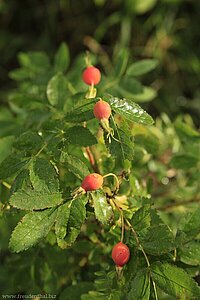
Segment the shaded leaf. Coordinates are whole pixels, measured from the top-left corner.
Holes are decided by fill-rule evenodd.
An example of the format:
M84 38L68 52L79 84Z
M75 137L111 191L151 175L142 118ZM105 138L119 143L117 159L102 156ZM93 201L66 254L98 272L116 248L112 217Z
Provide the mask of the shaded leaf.
M131 77L125 76L120 82L120 86L124 91L129 93L128 97L129 96L130 97L133 95L142 93L143 89L143 87L141 83L137 80ZM123 90L122 93L123 95ZM128 95L124 95L126 96Z
M196 130L190 126L179 119L177 119L175 123L175 128L178 135L181 140L181 141L186 142L190 141L194 142L195 141L199 141L200 139L200 133Z
M200 217L200 208L199 208L194 211L194 212L189 215L188 214L184 223L183 229L182 229L184 233L186 233L190 239L192 236L196 236L199 232L200 224L200 220L199 215Z
M66 153L62 152L61 155L60 161L64 164L65 164L69 171L71 172L80 179L82 180L84 178L90 173L88 168L84 162L77 157L72 155L70 155Z
M52 77L48 83L47 88L47 97L51 105L55 106L64 102L66 98L67 92L66 85L66 81L62 73L58 73Z
M134 136L135 140L135 143L140 146L145 148L146 149L148 153L152 154L156 154L159 148L159 142L156 136L152 134L148 128L144 128L147 129L144 133L145 134L138 134Z
M115 58L115 71L116 77L121 77L124 73L126 69L128 61L129 56L129 52L126 48L122 48L117 54Z
M81 299L81 295L85 293L86 293L94 288L94 287L93 283L89 282L81 282L75 285L70 286L64 289L61 293L59 299L62 300L70 299L71 300L76 300Z
M160 225L156 226L153 226L149 228L146 234L142 237L141 237L140 241L146 252L151 254L158 255L172 251L174 247L174 237L172 233L169 229L167 225Z
M36 150L41 148L43 140L42 139L37 133L29 131L23 133L15 140L14 145L14 147L19 150L25 151L30 150Z
M11 153L12 147L13 142L14 138L13 136L9 136L1 138L0 139L0 163Z
M35 73L39 73L44 70L48 69L50 66L50 64L48 56L43 52L39 52L34 51L36 52L21 53L23 52L19 53L18 59L19 58L20 65L25 68L30 70Z
M58 192L59 190L59 181L55 170L52 164L47 161L46 159L37 157L31 162L30 167L30 179L35 190L40 191L44 193L51 193Z
M159 287L168 294L177 297L181 299L199 299L200 295L200 290L195 281L182 269L170 264L158 262L151 265L152 272L151 273L154 280Z
M77 107L73 110L67 113L65 116L64 120L67 122L76 123L80 123L84 121L87 121L94 118L93 108L94 108L95 101L92 101L88 102L87 100L87 102L82 105L81 105Z
M150 279L149 270L145 269L143 269L139 271L134 278L131 283L131 288L127 296L127 299L130 300L149 300L150 294Z
M180 249L178 249L178 256L179 256L181 261L186 264L191 265L195 265L199 266L200 264L200 241L192 241L180 246Z
M130 222L136 232L138 231L138 232L143 230L149 227L150 227L150 223L151 219L150 214L150 206L146 205L140 208L140 209L136 211L132 217Z
M86 211L85 206L88 200L86 195L82 196L82 197L71 200L59 207L58 212L57 219L56 217L55 232L57 237L57 241L59 246L64 249L70 247L75 241L80 232L81 228L86 216Z
M67 44L63 42L60 46L56 54L55 55L54 63L54 67L57 72L65 72L67 68L69 65L70 59L69 54L69 50Z
M147 73L153 70L154 69L158 66L158 60L154 59L145 59L140 61L139 61L132 64L127 70L126 74L130 76L139 76Z
M24 167L29 161L29 159L24 160L21 156L22 155L12 154L10 155L4 159L0 165L0 179L5 179L10 177L14 175Z
M59 182L55 170L52 165L45 160L46 159L36 157L31 163L30 168L30 178L28 173L24 178L22 174L18 181L18 189L11 195L10 200L11 205L17 208L28 210L38 209L42 209L55 206L62 202L62 195L59 191Z
M97 141L95 137L90 131L89 129L82 126L75 126L68 128L65 132L65 137L68 143L79 146L83 146L85 147L97 144Z
M181 169L186 170L196 166L197 164L199 159L196 157L186 154L176 154L178 155L174 155L170 162L170 165L175 168L177 169Z

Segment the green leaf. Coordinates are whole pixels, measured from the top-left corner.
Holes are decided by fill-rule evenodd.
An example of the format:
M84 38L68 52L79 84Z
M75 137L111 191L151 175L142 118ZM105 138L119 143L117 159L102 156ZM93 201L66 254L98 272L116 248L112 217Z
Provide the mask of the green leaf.
M55 232L58 239L64 239L67 233L67 226L69 219L70 215L70 211L72 203L72 201L70 201L60 206L58 209L57 217L55 225Z
M81 296L81 300L109 300L107 299L111 300L119 300L120 299L115 297L114 299L113 298L111 293L110 291L109 295L104 295L106 294L101 292L95 291L89 291L88 294L84 294Z
M100 191L96 191L92 193L91 192L91 196L93 200L94 209L96 217L101 223L106 224L109 222L112 216L112 209L110 205L108 204L105 193L103 191L99 190Z
M137 80L131 77L125 76L120 82L120 87L126 92L128 92L128 95L124 95L130 97L136 94L138 94L142 93L143 89L142 84ZM122 93L123 95L123 90Z
M156 154L159 148L159 142L156 136L151 133L150 130L144 130L144 134L139 134L135 136L134 135L135 140L135 144L142 146L146 149L148 153L152 154ZM147 129L149 128L144 128Z
M73 126L75 127L71 127L65 131L65 137L68 143L79 146L83 146L85 147L97 144L97 141L95 137L90 131L89 129L82 126Z
M21 155L12 154L10 155L4 159L0 165L0 179L6 179L14 175L24 167L29 161L29 159L23 160L21 156Z
M44 238L48 233L53 225L54 222L56 217L57 211L55 208L51 208L53 209L48 209L41 211L35 212L31 212L25 215L15 228L13 232L10 240L9 247L13 252L19 252L27 249L33 246Z
M67 69L69 65L70 60L69 51L67 44L63 42L60 46L56 54L55 53L54 67L56 71L57 72L65 72Z
M106 144L106 145L110 152L112 156L113 156L123 161L127 160L132 161L134 157L134 140L133 136L130 135L130 131L126 123L125 122L121 122L120 127L119 129L116 124L114 125L115 129L114 136L118 141L117 141L113 139L112 140L110 144L109 141L106 136L108 135L105 131L104 137Z
M174 248L174 237L172 233L169 229L168 226L163 224L164 225L153 226L149 228L146 234L142 237L141 237L140 241L146 252L154 255L158 255L172 251Z
M90 101L89 103L87 99L87 102L77 107L75 107L75 109L71 111L66 114L64 120L67 122L75 123L79 123L90 120L94 118L93 108L94 108L95 101Z
M130 187L134 196L134 198L140 197L139 198L141 199L142 197L147 198L149 198L150 195L149 194L147 190L147 189L148 188L143 186L141 181L137 180L139 179L137 178L132 174L131 173L129 177ZM137 154L137 148L136 150L136 156Z
M12 147L13 142L14 138L13 136L6 136L8 137L0 138L0 163L11 153Z
M65 164L69 171L71 172L77 177L82 180L84 178L90 173L88 168L84 162L77 157L72 155L70 155L62 151L60 161L64 164Z
M180 249L178 249L178 256L182 262L189 265L198 266L200 265L200 241L192 241L180 246Z
M196 166L199 160L198 157L196 157L186 154L178 154L174 156L173 157L170 162L170 165L175 168L177 169L181 169L186 170Z
M47 161L46 159L37 157L33 159L30 165L30 179L35 190L40 191L44 193L49 193L49 194L60 191L59 190L59 182L55 169L52 164Z
M52 77L48 83L47 88L47 97L49 101L49 102L52 106L56 106L57 105L65 102L67 93L66 82L66 81L62 73L58 73Z
M42 158L36 158L31 162L30 169L30 177L21 178L21 188L19 188L11 195L10 200L10 204L15 207L21 209L29 210L38 209L42 209L55 206L62 202L62 195L59 191L59 182L55 170L52 165ZM28 186L24 185L23 187L23 181L27 180ZM32 186L28 183L28 179L30 181Z
M158 211L155 209L151 209L150 213L151 217L151 226L159 225L163 225L164 224L159 214L158 215Z
M154 59L146 59L139 61L132 64L127 70L126 74L129 76L139 76L147 73L155 69L158 65L158 60Z
M31 71L35 73L39 73L44 70L47 70L50 66L49 58L48 57L45 53L41 52L36 52L22 53L22 51L19 55L19 61L22 67L26 68Z
M57 237L57 241L59 246L64 249L70 247L75 241L80 232L81 228L82 225L86 217L86 211L85 206L88 200L86 195L82 196L82 197L71 200L59 207L58 212L57 219L56 217L55 232Z
M132 217L130 222L136 232L138 232L142 231L147 228L150 227L151 218L150 213L150 207L149 205L145 205L136 211Z
M150 279L149 270L145 269L142 269L137 273L135 277L131 283L131 288L127 296L127 299L130 300L149 300L150 294Z
M187 143L189 141L193 142L195 141L199 141L200 139L200 133L196 130L187 124L182 121L178 118L175 122L175 128L178 135L181 140L182 141Z
M138 0L134 0L134 2L131 1L131 2L133 6L133 11L137 14L143 14L147 12L152 9L155 5L157 1L158 0L148 0L142 1Z
M15 69L9 72L9 77L14 80L18 81L22 81L25 80L30 77L30 73L29 70L28 70L25 68L18 68L16 69Z
M61 293L59 299L62 300L70 299L71 300L76 300L81 299L81 295L85 293L86 293L94 288L94 287L93 283L89 282L81 282L75 285L70 286L64 289Z
M32 188L32 185L30 180L29 171L28 169L25 169L21 171L16 177L11 187L11 191L10 189L11 195L19 190L25 189L25 190L29 188Z
M139 102L147 102L153 100L157 95L157 91L150 87L144 86L143 85L143 89L142 92L134 95L134 101Z
M155 282L162 290L168 294L181 299L199 299L200 295L200 290L195 281L182 269L170 264L166 263L157 262L151 265L151 273L153 278Z
M151 116L142 109L139 105L132 101L124 98L125 99L118 99L120 98L110 96L108 101L110 102L112 109L121 115L128 120L132 122L140 123L146 125L152 125L154 122Z
M126 69L128 61L129 56L129 52L126 48L122 48L117 54L117 56L115 58L115 71L116 77L120 78L124 73Z
M37 133L29 131L22 133L15 141L13 146L17 149L20 150L24 151L31 150L37 150L41 148L42 144L42 139Z
M187 217L184 223L183 229L182 229L184 233L186 233L189 238L190 238L199 234L200 222L200 208L198 208L191 214L187 215Z
M20 209L29 210L37 210L56 206L57 205L62 202L62 194L58 192L56 192L49 194L41 191L37 191L29 189L25 189L27 190L20 190L12 194L9 201L12 206Z

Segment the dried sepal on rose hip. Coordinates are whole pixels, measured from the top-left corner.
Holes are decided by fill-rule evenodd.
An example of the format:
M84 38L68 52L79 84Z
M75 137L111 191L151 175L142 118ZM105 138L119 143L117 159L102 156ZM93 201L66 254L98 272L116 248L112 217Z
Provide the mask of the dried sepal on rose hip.
M109 123L109 119L111 115L111 109L110 104L103 100L101 98L94 106L93 112L95 117L100 123L102 127L107 133L107 137L110 143L111 141L111 137L117 141L119 142L118 140L114 138L114 130L110 127Z
M117 267L123 267L129 261L130 255L130 251L128 247L128 246L121 242L119 242L113 247L112 252L112 258Z
M94 191L99 189L102 188L103 182L103 176L97 173L94 173L87 175L82 182L81 186L76 189L72 192L72 196L75 197L79 196L89 191Z
M111 129L109 125L109 120L111 113L111 108L109 104L101 99L94 105L94 107L93 112L95 117L100 123L103 128L104 129L108 132L110 133Z
M84 82L88 85L96 85L100 82L101 78L101 73L99 69L93 66L89 66L83 71L82 76L82 78Z

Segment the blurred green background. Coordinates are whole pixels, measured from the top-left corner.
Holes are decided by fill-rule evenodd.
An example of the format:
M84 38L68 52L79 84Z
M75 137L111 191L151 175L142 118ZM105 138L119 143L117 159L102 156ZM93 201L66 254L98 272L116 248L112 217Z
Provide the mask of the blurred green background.
M108 0L78 0L74 1L64 0L0 0L0 100L5 106L7 92L14 83L8 78L8 72L18 66L16 53L37 50L46 52L51 56L63 40L68 43L72 60L81 52L87 49L99 55L106 53L111 59L113 52L125 47L128 48L134 62L143 58L158 58L159 66L156 71L144 76L143 81L157 90L158 94L151 104L147 104L147 108L154 117L165 111L173 119L180 113L188 113L192 115L196 124L198 123L200 108L200 87L199 83L200 71L200 33L199 29L200 11L200 1L193 0Z
M87 50L96 55L100 69L112 75L110 62L115 61L116 54L125 49L130 53L130 64L148 58L156 58L159 63L156 69L140 77L142 83L156 91L152 101L142 101L141 105L155 118L162 114L162 122L158 117L156 127L153 132L143 129L144 137L140 136L140 127L135 126L136 143L138 147L136 151L135 171L138 178L146 178L151 177L149 181L155 181L155 188L153 192L157 205L166 204L165 209L171 200L183 201L197 198L199 190L199 172L198 168L199 150L198 133L187 129L188 124L193 127L191 116L195 124L199 127L200 111L200 32L199 28L200 12L200 0L194 0L62 0L0 0L0 111L11 127L6 124L6 130L2 137L13 133L17 123L12 123L12 115L4 110L13 101L8 101L10 92L14 94L17 83L11 79L14 73L9 73L14 69L19 68L18 57L19 52L36 51L44 51L53 59L55 53L61 43L65 42L69 46L70 56L70 66L69 79L73 78L73 70L80 76L84 65L79 73L78 64L72 69L77 56ZM6 247L12 230L21 216L9 210L0 221L1 249L0 261L2 265L0 277L0 284L7 291L33 291L35 287L34 276L36 283L40 279L44 291L53 292L78 279L92 281L94 272L101 261L102 249L95 247L94 264L91 260L89 267L84 260L84 255L94 248L92 243L86 243L87 249L83 250L85 246L81 240L71 249L65 251L42 244L42 248L35 249L19 254L11 254ZM178 170L167 177L171 152L175 153L172 166ZM144 164L140 162L141 149L145 143L149 146ZM166 215L166 222L173 227L176 220L172 224L173 214ZM176 117L185 114L186 126ZM2 187L2 194L7 195L3 201L7 202L8 194L6 187ZM55 245L54 236L50 234L48 239L49 244ZM193 277L198 275L195 267L189 269ZM190 160L177 161L177 156L184 159L188 155ZM106 258L112 249L105 248L105 254ZM18 107L12 106L13 116ZM173 121L177 119L174 127L167 116ZM97 224L94 224L93 231L99 229ZM175 132L179 132L181 143L178 139ZM12 142L8 139L8 149ZM163 299L174 299L163 296ZM70 177L73 182L75 177ZM6 149L3 154L7 155Z

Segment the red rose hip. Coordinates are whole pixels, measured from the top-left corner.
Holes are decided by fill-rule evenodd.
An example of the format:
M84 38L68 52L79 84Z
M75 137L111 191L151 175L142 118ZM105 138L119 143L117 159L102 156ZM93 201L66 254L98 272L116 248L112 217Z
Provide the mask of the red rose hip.
M129 260L130 256L130 251L127 245L126 245L121 242L119 242L113 247L112 252L112 258L116 265L120 267L124 266Z
M84 82L88 85L96 85L100 82L101 78L101 73L99 69L93 66L90 66L88 67L83 71L82 78Z
M111 108L109 104L101 99L101 100L98 101L95 105L93 111L95 118L99 120L99 121L105 119L109 119L109 118L111 114Z
M98 189L102 187L103 183L103 178L100 174L94 173L87 175L84 179L81 186L86 192L89 191L93 191Z

